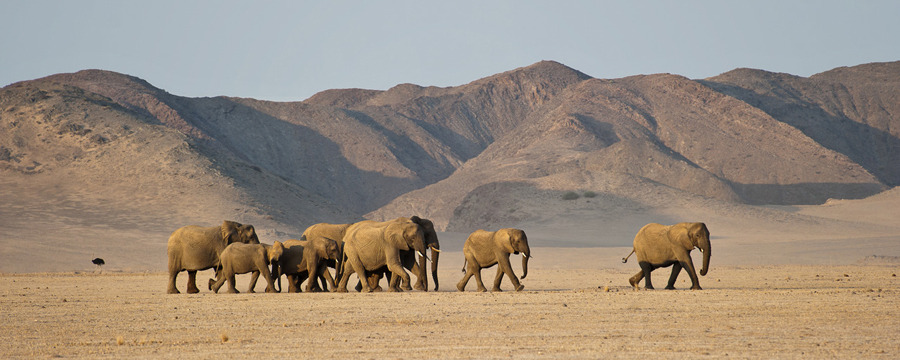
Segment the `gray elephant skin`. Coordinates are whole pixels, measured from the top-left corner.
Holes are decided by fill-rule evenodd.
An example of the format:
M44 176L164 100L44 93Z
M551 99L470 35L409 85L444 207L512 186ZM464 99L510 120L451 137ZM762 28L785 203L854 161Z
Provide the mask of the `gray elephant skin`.
M209 289L217 293L227 279L228 285L227 293L238 293L235 284L235 275L240 274L253 273L247 292L254 293L254 289L259 276L263 276L267 283L266 293L281 292L274 285L274 279L278 277L277 265L273 266L273 271L269 271L269 265L277 263L284 252L284 247L281 242L275 241L274 245L262 244L255 244L233 243L227 246L220 255L220 264L217 269L216 280L209 279Z
M387 265L388 270L400 277L404 288L410 288L410 277L401 264L401 251L414 250L424 258L425 245L423 232L419 225L407 218L398 218L394 220L384 222L364 221L353 224L348 228L344 237L344 253L345 259L340 283L337 287L337 292L347 292L347 283L351 274L357 272L359 279L365 279L368 273ZM361 281L363 291L369 292L373 290L369 285L368 281ZM400 287L391 286L388 291L401 291Z
M342 256L338 243L333 239L313 236L305 240L288 240L283 243L285 250L279 261L273 264L273 274L279 271L287 277L289 285L288 292L295 293L300 291L300 286L304 280L309 279L306 288L307 292L322 291L317 285L316 279L324 274L331 289L335 289L335 283L327 269L326 260L336 261L339 268ZM276 266L280 270L275 270ZM326 286L324 290L329 290Z
M457 285L458 291L465 291L465 287L471 277L475 276L479 292L487 291L481 279L481 269L490 267L499 264L493 285L492 291L501 291L500 285L504 274L508 276L516 291L521 291L524 287L516 277L509 260L509 255L522 253L523 280L528 274L527 265L531 254L526 235L522 229L506 228L494 231L477 230L469 235L463 247L465 258L463 271L466 273Z
M701 290L690 252L697 247L703 254L703 264L699 274L704 277L708 272L711 253L710 235L707 226L701 222L684 222L673 225L664 225L653 223L647 224L639 230L634 239L632 252L622 260L624 264L632 254L636 254L641 270L629 279L629 283L637 290L640 280L645 277L645 289L652 289L651 272L657 268L673 266L672 270L666 289L675 289L674 285L682 268L686 270L692 281L692 290Z
M425 247L430 252L431 268L431 274L434 281L434 291L439 291L438 268L440 249L440 244L432 221L428 219L413 216L408 219L419 225L422 230L424 235ZM424 258L421 258L416 262L416 253L413 249L406 251L401 251L401 263L405 269L409 270L412 274L416 274L417 280L413 288L417 290L428 291L428 278ZM368 277L369 286L376 291L380 290L379 282L382 276L391 274L385 266L380 269L373 272L372 271ZM399 276L394 276L389 279L394 285L400 280ZM357 284L357 291L361 291L361 284ZM430 253L426 252L426 257Z
M196 285L196 272L218 267L220 263L219 256L230 243L254 243L258 245L259 241L255 228L251 225L245 225L235 222L225 220L221 226L209 227L202 227L194 225L186 226L175 230L168 239L167 248L169 280L167 292L171 294L179 293L176 284L177 275L182 271L187 271L189 276L187 287L187 293L195 293L200 292Z

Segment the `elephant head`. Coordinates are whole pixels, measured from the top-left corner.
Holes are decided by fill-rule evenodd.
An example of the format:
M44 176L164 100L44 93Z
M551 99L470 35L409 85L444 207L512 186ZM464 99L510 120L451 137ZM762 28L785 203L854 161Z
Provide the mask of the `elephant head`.
M281 258L285 251L284 244L276 240L273 245L267 246L267 250L266 252L268 260L271 266L271 272L270 272L272 280L277 280L277 287L276 291L281 293L281 280L279 263Z
M422 228L424 235L424 243L426 248L431 250L432 277L435 285L433 290L437 291L439 289L438 274L438 264L439 260L440 246L433 222L428 219L421 218L417 216L413 216L409 219L416 223ZM425 274L424 258L422 259L422 263L419 265L423 273L421 274L424 278Z
M701 276L705 276L707 274L709 267L709 262L711 254L711 246L709 238L710 235L709 231L703 222L689 224L687 231L687 235L693 247L698 248L703 254L703 260L702 267L699 272Z
M226 245L234 242L260 244L259 239L254 227L251 225L245 225L232 221L225 220L221 227L222 235Z
M385 229L385 234L389 239L390 243L397 249L404 251L415 250L420 256L425 257L425 247L424 232L419 225L409 220L407 221L402 221L391 224L388 229Z
M527 275L528 270L527 268L528 260L531 256L526 234L521 229L502 229L498 232L502 239L509 243L503 244L509 253L516 254L522 253L523 255L522 261L523 275L519 278L524 279Z

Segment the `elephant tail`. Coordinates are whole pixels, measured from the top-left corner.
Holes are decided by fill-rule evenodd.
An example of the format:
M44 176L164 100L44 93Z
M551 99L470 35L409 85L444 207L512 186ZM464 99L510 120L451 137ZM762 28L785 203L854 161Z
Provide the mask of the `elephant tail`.
M627 263L628 258L633 254L634 254L635 250L633 248L632 251L624 258L622 260L623 263Z
M466 272L466 267L467 259L464 259L464 261L463 266L461 271L464 273Z

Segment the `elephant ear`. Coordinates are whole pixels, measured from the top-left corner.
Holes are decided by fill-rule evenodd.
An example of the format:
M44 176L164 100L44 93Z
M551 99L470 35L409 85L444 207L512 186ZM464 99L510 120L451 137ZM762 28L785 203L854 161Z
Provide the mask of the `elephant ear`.
M513 238L510 236L509 229L500 229L494 234L495 240L499 246L500 246L509 253L513 253L516 251L513 242Z
M708 229L705 224L701 222L692 223L688 231L690 237L695 246L699 245L699 240L703 238L709 238L709 233Z
M241 235L243 236L241 240L243 242L245 241L249 243L259 243L258 235L256 234L254 226L249 224L241 226Z
M400 224L393 224L385 228L386 235L390 243L396 248L402 251L407 251L410 249L407 243L405 235L406 227Z
M233 242L236 235L241 224L231 221L225 220L221 228L222 238L227 245Z

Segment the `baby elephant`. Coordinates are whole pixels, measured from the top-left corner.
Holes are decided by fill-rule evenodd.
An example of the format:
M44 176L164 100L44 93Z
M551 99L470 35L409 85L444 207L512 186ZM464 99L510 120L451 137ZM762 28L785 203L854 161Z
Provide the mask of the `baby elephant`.
M523 280L527 275L527 266L528 260L531 256L530 250L525 233L519 229L506 228L493 232L477 230L470 235L464 244L463 251L465 256L464 269L465 275L456 286L459 291L463 291L469 279L474 275L476 279L477 290L483 292L487 290L484 285L481 278L481 269L499 264L493 285L492 291L501 291L500 284L504 275L508 276L516 291L520 291L525 287L519 283L512 269L509 259L510 254L522 254Z
M269 267L272 262L277 263L284 252L284 245L276 240L273 245L261 244L255 244L233 243L227 246L220 255L220 264L217 268L216 279L209 279L209 289L217 293L226 280L228 280L228 288L227 293L238 293L235 287L235 274L253 273L248 292L253 293L258 278L261 273L267 282L266 292L281 292L275 289L274 280L277 275L270 272Z

